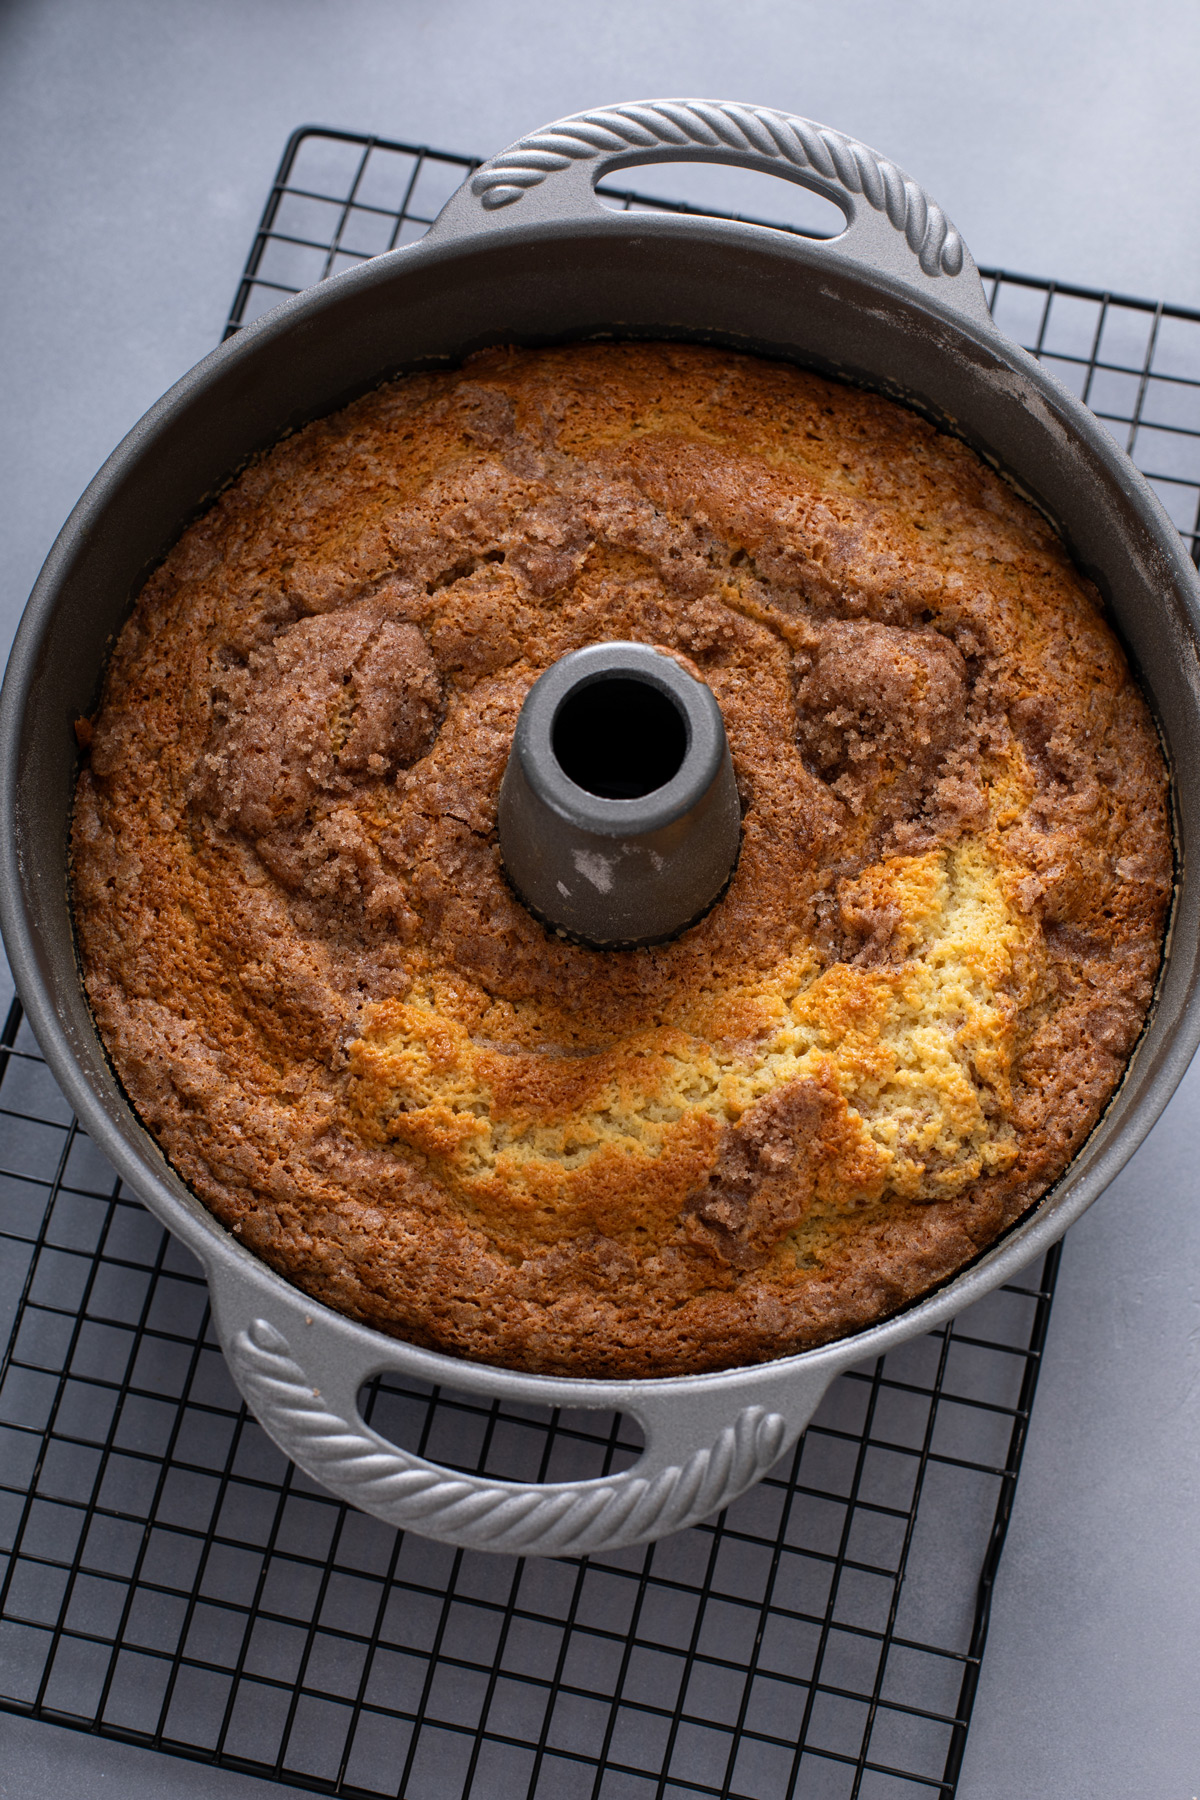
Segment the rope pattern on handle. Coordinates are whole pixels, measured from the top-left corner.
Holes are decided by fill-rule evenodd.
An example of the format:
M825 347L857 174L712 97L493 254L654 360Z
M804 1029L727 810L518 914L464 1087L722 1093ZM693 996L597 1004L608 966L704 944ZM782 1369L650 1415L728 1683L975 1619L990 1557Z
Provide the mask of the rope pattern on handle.
M513 204L555 172L578 160L635 149L688 146L745 151L817 176L863 198L902 232L927 276L958 275L964 266L963 240L933 200L891 163L858 141L814 122L772 109L729 103L683 101L624 105L583 113L533 133L480 169L471 181L471 190L489 210Z
M330 1410L305 1374L282 1333L261 1317L236 1334L228 1352L238 1383L261 1424L291 1457L337 1495L388 1523L466 1547L515 1554L581 1554L649 1541L680 1529L721 1509L768 1470L784 1449L787 1429L784 1418L759 1406L747 1406L710 1446L648 1479L629 1472L599 1480L541 1485L502 1481L444 1470L398 1448L384 1445L356 1419L350 1421Z

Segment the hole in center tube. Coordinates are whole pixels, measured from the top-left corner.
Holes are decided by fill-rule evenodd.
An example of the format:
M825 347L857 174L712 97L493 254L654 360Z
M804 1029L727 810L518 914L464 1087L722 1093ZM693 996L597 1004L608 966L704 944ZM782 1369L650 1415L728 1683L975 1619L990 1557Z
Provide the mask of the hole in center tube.
M497 1479L542 1483L602 1478L629 1468L643 1451L644 1436L634 1417L612 1412L559 1409L455 1391L394 1373L373 1378L362 1387L357 1400L364 1420L389 1442L447 1468Z
M551 746L563 772L578 786L598 797L617 799L640 798L661 788L678 773L687 751L687 730L679 709L668 695L646 682L614 674L579 687L561 704L554 721Z

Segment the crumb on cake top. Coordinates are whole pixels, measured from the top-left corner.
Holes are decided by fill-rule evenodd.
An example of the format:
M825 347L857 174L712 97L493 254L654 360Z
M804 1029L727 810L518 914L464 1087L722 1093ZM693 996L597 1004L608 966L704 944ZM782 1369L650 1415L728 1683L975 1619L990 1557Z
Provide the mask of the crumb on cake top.
M79 784L73 831L73 891L82 965L95 1018L127 1094L178 1170L226 1225L305 1291L368 1323L436 1348L528 1369L587 1374L663 1374L755 1362L873 1323L953 1273L1031 1205L1063 1170L1112 1093L1152 997L1172 879L1164 765L1147 708L1097 600L1046 523L968 449L895 404L778 363L691 345L592 345L482 354L459 371L399 379L290 437L250 465L183 536L144 588L116 646ZM670 649L720 702L744 810L741 858L726 897L673 944L600 953L548 935L505 885L494 832L497 794L519 708L537 675L566 652L608 638Z

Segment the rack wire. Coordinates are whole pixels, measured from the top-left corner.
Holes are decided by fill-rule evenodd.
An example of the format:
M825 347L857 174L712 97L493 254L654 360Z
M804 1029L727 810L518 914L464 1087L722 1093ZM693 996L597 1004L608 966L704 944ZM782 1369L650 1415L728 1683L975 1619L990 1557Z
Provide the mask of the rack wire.
M989 303L999 326L1040 360L1103 421L1150 482L1200 564L1200 310L983 267ZM283 298L372 256L417 240L479 160L359 134L304 127L289 139L224 331L228 338ZM617 209L701 213L708 209L604 183L597 190L604 203ZM743 214L718 214L818 238L826 233L815 221L800 225Z
M0 1041L0 1150L10 1341L0 1381L0 1512L6 1556L0 1591L0 1688L5 1708L333 1794L428 1800L530 1796L869 1796L953 1793L986 1632L986 1602L1014 1492L1050 1308L1056 1252L1029 1281L1007 1287L939 1331L841 1378L788 1462L716 1519L645 1549L556 1562L459 1552L396 1532L338 1503L288 1464L247 1414L224 1368L199 1267L118 1184L60 1096L15 1003ZM376 1382L366 1410L403 1443L492 1475L599 1474L637 1451L621 1422L473 1399L391 1380Z
M1049 1318L1059 1253L947 1325L839 1378L795 1452L722 1515L650 1547L590 1558L522 1559L451 1550L393 1530L340 1504L286 1462L239 1402L212 1332L201 1270L122 1187L70 1113L14 1003L0 1039L0 1409L0 1708L354 1800L685 1800L885 1800L955 1793L985 1644L991 1591L1011 1511ZM1200 313L987 270L993 312L1098 412L1148 474L1195 553L1200 492ZM290 139L236 297L227 335L288 293L420 235L474 161L378 138L306 128ZM639 1448L629 1421L505 1404L383 1378L364 1395L367 1416L397 1441L458 1467L523 1479L581 1477L628 1464ZM604 190L610 205L670 209L674 203L631 191Z

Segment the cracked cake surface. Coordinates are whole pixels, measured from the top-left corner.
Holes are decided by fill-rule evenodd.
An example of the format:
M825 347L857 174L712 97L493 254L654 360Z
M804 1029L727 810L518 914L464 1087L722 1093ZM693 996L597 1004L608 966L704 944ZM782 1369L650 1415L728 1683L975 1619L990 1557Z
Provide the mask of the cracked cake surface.
M85 750L73 821L72 884L81 963L98 1027L127 1095L180 1174L228 1228L298 1286L343 1312L426 1346L530 1370L606 1375L685 1373L778 1357L875 1322L955 1273L1030 1207L1066 1167L1114 1090L1152 999L1172 881L1166 772L1149 712L1096 598L1045 521L967 448L896 404L784 365L696 345L605 345L484 353L456 371L403 378L291 436L252 463L184 534L145 586L115 646L98 715L77 727ZM670 945L599 953L547 934L506 886L496 841L496 799L519 707L537 675L566 652L608 638L668 649L713 690L723 712L744 812L742 849L730 889L707 916Z

